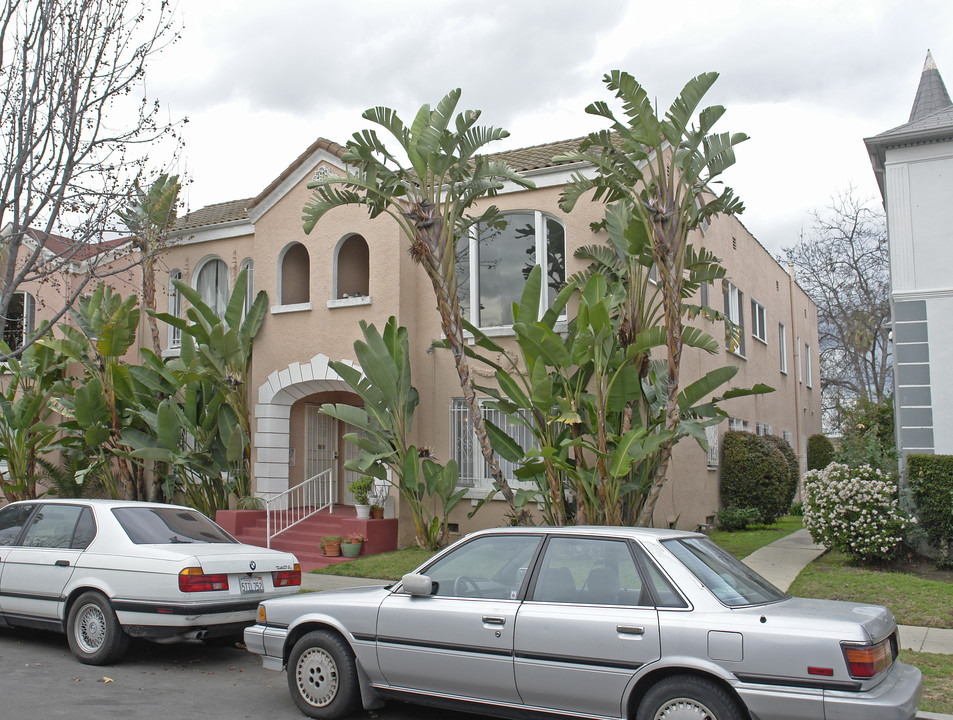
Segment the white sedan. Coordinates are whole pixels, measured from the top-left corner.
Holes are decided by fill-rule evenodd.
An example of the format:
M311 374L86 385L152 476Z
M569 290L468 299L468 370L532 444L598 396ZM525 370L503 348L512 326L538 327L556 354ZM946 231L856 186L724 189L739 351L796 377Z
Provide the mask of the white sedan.
M158 640L197 639L236 635L253 622L259 601L300 591L301 568L292 554L241 544L200 512L182 506L128 501L45 499L15 502L0 509L0 626L20 626L66 632L72 653L83 663L97 665L113 663L123 655L131 636Z

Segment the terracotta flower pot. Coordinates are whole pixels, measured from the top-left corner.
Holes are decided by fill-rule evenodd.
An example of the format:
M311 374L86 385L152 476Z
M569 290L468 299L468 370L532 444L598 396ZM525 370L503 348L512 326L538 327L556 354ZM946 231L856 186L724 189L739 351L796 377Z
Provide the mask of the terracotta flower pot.
M336 557L341 555L341 542L332 542L322 544L323 555L331 557Z
M382 519L384 515L384 507L372 507L370 513L372 519Z

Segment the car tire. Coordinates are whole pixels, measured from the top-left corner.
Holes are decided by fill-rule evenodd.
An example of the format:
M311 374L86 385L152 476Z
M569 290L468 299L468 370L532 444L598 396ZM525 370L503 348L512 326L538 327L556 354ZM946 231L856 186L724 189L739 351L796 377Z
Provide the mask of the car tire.
M647 691L639 705L635 720L679 720L684 717L699 720L742 720L745 716L734 697L720 685L710 679L689 675L674 675L666 678L658 682Z
M290 692L298 708L307 716L324 720L337 720L353 714L359 708L360 690L354 655L349 645L336 634L322 629L308 633L300 638L293 647L287 663L287 675Z
M104 665L112 663L121 658L128 647L129 637L122 628L107 598L97 592L85 592L72 604L67 621L67 634L69 646L75 657L82 663L92 665Z

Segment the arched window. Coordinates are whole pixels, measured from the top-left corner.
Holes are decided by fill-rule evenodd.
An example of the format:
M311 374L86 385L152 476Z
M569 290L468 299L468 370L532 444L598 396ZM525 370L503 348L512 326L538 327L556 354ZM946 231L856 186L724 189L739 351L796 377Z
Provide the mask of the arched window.
M182 317L182 297L180 291L175 286L174 281L181 281L182 277L182 271L175 269L170 272L169 280L168 303L168 314L177 317ZM169 347L181 347L181 329L170 325L169 328Z
M354 234L344 239L338 246L336 252L334 282L335 280L334 297L338 299L365 297L369 296L369 251L367 243L361 235Z
M227 265L222 259L212 258L202 264L196 276L195 288L200 294L204 303L219 317L224 317L229 297L229 275Z
M310 258L306 247L300 243L293 243L285 249L280 260L279 289L280 305L296 305L310 302Z
M3 333L3 339L12 351L20 348L35 329L35 298L28 292L15 292L11 298L8 308Z
M526 211L504 214L505 228L478 226L471 235L458 241L456 255L459 298L463 314L474 324L481 327L509 326L513 323L512 304L519 301L527 278L534 265L541 265L544 279L540 313L549 308L565 281L566 265L566 247L565 228L559 220L539 211Z

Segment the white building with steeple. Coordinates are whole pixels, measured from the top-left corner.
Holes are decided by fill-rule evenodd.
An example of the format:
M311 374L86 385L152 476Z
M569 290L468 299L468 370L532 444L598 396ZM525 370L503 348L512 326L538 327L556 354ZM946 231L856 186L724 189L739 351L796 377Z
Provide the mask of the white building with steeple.
M953 104L932 56L929 50L908 122L865 140L887 213L890 262L897 444L902 457L910 453L953 454L953 384L944 373L953 372Z

